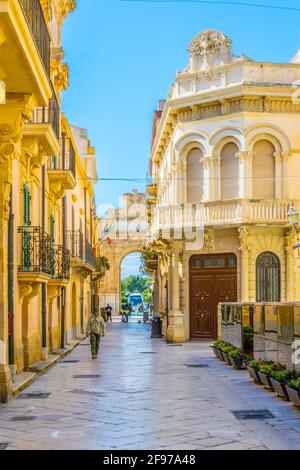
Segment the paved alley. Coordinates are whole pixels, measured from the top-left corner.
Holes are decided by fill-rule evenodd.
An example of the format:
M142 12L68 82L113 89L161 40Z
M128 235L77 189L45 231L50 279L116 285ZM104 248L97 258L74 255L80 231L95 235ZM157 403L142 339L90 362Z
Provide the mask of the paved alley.
M167 345L161 340L151 340L149 325L132 323L127 326L120 323L114 323L108 326L101 350L101 360L91 361L88 340L84 342L71 353L23 392L33 394L37 393L50 394L39 397L19 397L9 404L0 406L0 443L7 444L7 449L76 449L81 450L104 449L155 449L159 450L232 449L300 449L300 413L293 406L260 387L250 384L247 372L235 371L215 359L207 344L199 343L189 343L182 345ZM268 409L275 417L265 420L240 420L233 416L232 410Z

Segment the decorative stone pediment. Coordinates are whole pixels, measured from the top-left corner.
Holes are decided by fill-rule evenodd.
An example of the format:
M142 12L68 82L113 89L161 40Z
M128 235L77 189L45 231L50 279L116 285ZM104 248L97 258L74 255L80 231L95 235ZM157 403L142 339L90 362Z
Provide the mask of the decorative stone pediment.
M214 53L219 52L223 48L231 49L231 40L222 33L216 30L205 30L197 35L192 41L189 47L190 54L197 56L203 56Z

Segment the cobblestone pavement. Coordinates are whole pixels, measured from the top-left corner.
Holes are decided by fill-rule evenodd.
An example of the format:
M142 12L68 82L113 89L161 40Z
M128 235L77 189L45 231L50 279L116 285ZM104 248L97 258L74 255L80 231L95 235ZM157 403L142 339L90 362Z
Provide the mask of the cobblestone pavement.
M214 358L206 343L188 343L181 346L166 345L162 340L151 340L149 326L133 323L128 326L116 323L108 326L107 334L101 346L101 359L92 362L87 340L61 362L35 381L25 392L47 392L51 395L43 399L17 399L7 405L0 405L0 443L8 443L7 449L154 449L160 450L233 449L300 449L300 411L271 393L250 383L247 372L234 371ZM233 416L232 410L267 409L273 413L274 418L262 421L254 420L241 421ZM209 366L201 368L192 368L187 366L195 363ZM70 363L64 361L79 361Z

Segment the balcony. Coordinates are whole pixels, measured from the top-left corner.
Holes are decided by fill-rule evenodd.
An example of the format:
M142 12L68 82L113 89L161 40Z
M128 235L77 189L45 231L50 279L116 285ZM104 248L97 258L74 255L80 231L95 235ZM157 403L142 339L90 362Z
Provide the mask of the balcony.
M52 278L49 282L49 285L55 287L60 287L64 286L68 284L70 279L70 250L66 249L64 245L54 245L56 246L51 246L50 251L50 258L51 272Z
M243 224L276 225L288 226L288 211L290 206L298 207L298 201L286 200L255 200L239 199L232 200L209 202L201 204L179 204L171 206L156 206L153 211L152 216L152 236L156 236L160 230L173 230L183 228L193 228L200 227L204 225L213 227L224 226L237 226Z
M55 194L58 199L63 198L67 190L73 190L76 185L76 157L75 150L72 143L71 139L63 137L60 140L60 152L57 156L53 156L50 161L48 167L48 177L50 188Z
M68 231L68 241L71 259L72 264L74 264L83 263L84 257L84 252L83 233L79 230L71 230L73 231Z
M85 243L85 258L86 264L90 266L91 267L93 272L97 271L96 270L96 259L92 251L93 251L92 248L91 244L87 241Z
M19 262L18 267L18 276L20 281L37 282L47 282L51 277L51 267L50 244L51 240L49 235L42 231L41 227L37 226L20 226L17 231L18 237L18 258Z
M59 154L60 150L59 142L60 132L60 108L54 90L53 93L53 97L50 99L48 107L39 107L34 110L32 119L31 121L27 121L24 127L24 137L29 138L37 138L40 145L43 149L46 155L52 155Z
M50 75L50 43L51 41L41 5L40 0L0 0L0 21L2 34L5 39L0 49L0 59L1 67L7 79L7 91L11 93L24 93L28 95L34 94L39 104L46 105L48 100L51 96Z

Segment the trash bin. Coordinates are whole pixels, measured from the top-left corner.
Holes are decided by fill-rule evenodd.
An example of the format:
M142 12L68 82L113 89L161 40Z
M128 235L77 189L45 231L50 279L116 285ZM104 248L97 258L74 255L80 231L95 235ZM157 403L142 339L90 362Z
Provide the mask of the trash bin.
M152 331L151 338L162 338L162 321L161 316L157 313L156 312L153 316L152 321Z

